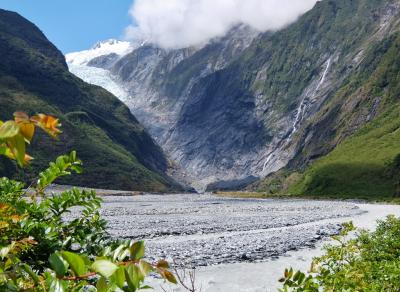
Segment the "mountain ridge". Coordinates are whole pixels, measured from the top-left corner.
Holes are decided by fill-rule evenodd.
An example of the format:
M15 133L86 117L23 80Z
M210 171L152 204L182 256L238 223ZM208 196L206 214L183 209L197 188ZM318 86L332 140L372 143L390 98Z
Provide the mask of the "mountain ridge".
M58 141L52 141L42 135L38 139L33 141L31 152L35 158L30 169L18 170L3 158L0 163L0 174L15 177L25 177L29 180L58 155L75 150L85 163L85 174L61 182L92 187L150 191L166 191L181 190L180 186L166 175L170 162L136 119L118 99L103 89L86 83L70 73L63 55L44 35L36 26L16 13L0 9L0 52L2 56L0 60L0 115L2 119L10 119L14 111L21 110L28 113L45 112L59 117L63 125L63 133Z

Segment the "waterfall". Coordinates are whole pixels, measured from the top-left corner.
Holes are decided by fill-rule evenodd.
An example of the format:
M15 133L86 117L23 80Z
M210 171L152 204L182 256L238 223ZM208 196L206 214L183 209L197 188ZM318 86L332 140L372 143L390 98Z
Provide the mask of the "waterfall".
M268 164L271 160L274 154L275 150L273 150L269 155L266 160L263 166L263 172L264 172Z
M319 82L314 91L310 96L306 93L297 110L296 116L295 120L293 124L291 133L288 138L289 139L291 138L293 134L297 132L299 124L303 119L305 111L306 112L308 104L307 101L311 98L315 97L321 87L325 81L327 75L330 68L331 62L331 58L329 58L326 63L326 66L324 71L321 77Z
M263 165L263 172L265 171L269 163L275 155L275 153L282 145L285 146L290 140L293 135L297 132L299 124L301 123L307 110L309 100L316 96L319 90L325 81L331 65L331 56L326 62L326 66L324 71L319 81L312 94L309 94L309 92L306 92L296 112L296 116L292 126L292 130L290 134L283 144L281 142L275 149L271 151Z

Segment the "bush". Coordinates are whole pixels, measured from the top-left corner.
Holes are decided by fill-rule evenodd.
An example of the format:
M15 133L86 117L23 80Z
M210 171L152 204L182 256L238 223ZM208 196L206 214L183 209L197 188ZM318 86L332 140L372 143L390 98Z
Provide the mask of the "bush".
M373 232L359 231L355 238L347 240L345 238L354 228L353 224L349 223L345 224L340 236L333 237L337 244L329 245L325 247L325 254L321 257L315 259L308 274L299 271L295 273L291 268L285 271L284 277L280 280L284 286L281 291L308 291L312 292L325 291L389 291L398 292L400 288L400 219L390 215L386 220L378 222L377 230Z
M0 291L134 291L150 287L143 285L145 277L152 273L157 273L170 282L177 283L175 277L169 270L169 265L164 259L154 264L144 261L145 249L144 242L114 241L107 235L105 222L99 214L101 199L92 191L84 191L73 188L58 194L46 195L46 188L59 177L82 172L82 163L73 151L70 155L61 156L44 171L30 188L26 189L22 183L3 178L0 179ZM0 155L4 155L16 161L21 166L29 163L31 157L25 154L25 143L29 143L35 133L35 127L40 127L53 136L60 134L58 120L50 116L40 115L30 118L22 113L16 113L14 121L0 122ZM81 214L72 220L66 220L66 215L74 208L79 208Z

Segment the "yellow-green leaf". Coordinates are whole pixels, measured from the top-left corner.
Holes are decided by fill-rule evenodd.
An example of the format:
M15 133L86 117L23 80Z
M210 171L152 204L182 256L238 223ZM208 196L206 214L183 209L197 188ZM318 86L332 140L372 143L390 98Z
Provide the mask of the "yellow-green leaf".
M111 279L113 280L118 287L122 289L124 287L125 283L125 274L124 269L125 269L122 265L121 268L120 266L114 274L113 274Z
M11 138L17 135L18 135L20 129L18 125L15 121L7 121L0 126L0 139L4 139Z
M24 137L19 134L15 136L6 140L9 147L11 152L12 152L15 159L21 167L25 164L25 152L26 148L25 141Z
M138 260L142 258L144 256L145 252L145 245L143 241L137 241L139 242L135 242L130 248L131 258L133 260Z
M61 253L61 254L66 261L67 261L70 266L72 270L76 276L80 276L84 275L87 271L84 260L77 254L70 252L65 252L67 251Z
M146 276L152 271L153 271L153 268L148 262L141 260L139 264L139 267L143 275Z
M111 277L117 270L118 268L118 266L111 262L107 260L98 260L94 262L91 267L93 271L107 278Z

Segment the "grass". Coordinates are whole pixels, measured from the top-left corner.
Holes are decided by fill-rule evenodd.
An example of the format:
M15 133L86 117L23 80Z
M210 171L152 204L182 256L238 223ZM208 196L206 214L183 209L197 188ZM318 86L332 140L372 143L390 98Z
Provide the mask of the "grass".
M248 199L275 199L279 200L290 199L324 200L335 201L359 201L368 203L387 204L400 205L400 198L367 197L363 198L347 197L342 197L335 195L325 195L321 196L309 195L304 195L282 194L272 194L264 192L259 192L233 191L231 192L217 192L213 193L214 195L225 198Z
M367 124L358 132L337 146L332 152L313 163L304 173L298 181L290 186L288 190L290 194L300 195L301 194L323 196L333 195L342 198L358 197L357 198L373 199L377 198L388 199L399 196L400 188L400 168L398 163L400 152L400 106L397 95L389 92L395 80L391 80L382 93L386 93L386 110L371 122Z

